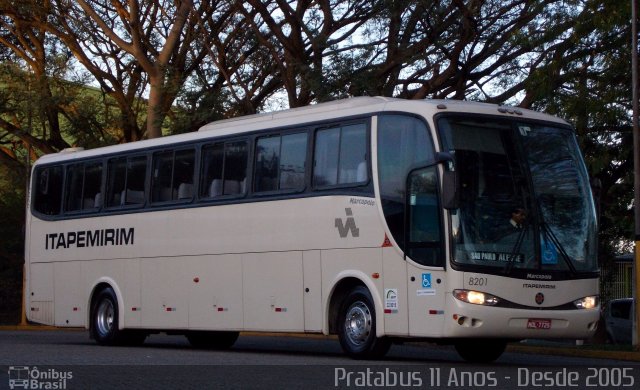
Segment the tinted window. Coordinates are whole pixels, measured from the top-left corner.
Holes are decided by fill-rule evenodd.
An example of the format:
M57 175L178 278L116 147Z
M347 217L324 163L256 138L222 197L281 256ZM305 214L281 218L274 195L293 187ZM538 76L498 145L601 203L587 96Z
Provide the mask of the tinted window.
M278 190L278 177L280 158L280 137L271 137L269 138L262 138L258 139L256 147L256 161L254 190L257 192Z
M204 198L217 197L225 195L234 195L246 193L246 176L248 153L246 141L235 141L204 146L202 152L202 170L200 190L200 196Z
M367 155L366 128L363 124L347 126L342 128L340 146L339 169L338 184L362 182L367 180L366 159Z
M75 211L100 208L102 200L101 183L102 185L102 163L96 162L91 163L70 165L67 169L66 196L66 200L65 211Z
M381 201L383 210L388 227L399 246L404 246L404 201L407 176L411 167L420 162L425 162L433 159L433 151L425 124L416 118L396 115L387 115L378 117L378 170Z
M35 173L34 205L36 211L46 215L56 215L60 213L63 184L63 171L61 166L53 166L55 167L38 168Z
M288 135L259 138L256 145L256 168L255 173L254 188L256 192L272 191L290 189L300 189L304 188L305 180L306 156L307 146L307 133L297 133Z
M314 172L314 187L337 185L338 181L338 169L340 145L340 128L334 128L318 131L316 134L316 138L314 158L315 159Z
M439 266L443 264L441 253L440 211L437 184L438 177L436 167L431 167L413 172L409 180L409 201L408 236L406 240L406 251L409 257L418 263L431 266Z
M305 181L306 156L307 152L307 133L300 133L282 136L279 187L281 189L300 189L304 187Z
M631 307L632 301L619 301L611 303L611 316L617 318L626 319L630 319Z
M106 206L111 207L129 205L140 205L145 203L145 186L147 159L146 155L137 157L119 158L109 160L108 164L107 187L107 199Z
M158 153L154 155L153 165L152 188L152 202L159 202L183 199L191 199L193 196L193 182L195 159L195 152L192 148L187 150L173 151Z
M368 178L367 162L367 133L365 124L356 124L340 127L325 129L317 131L314 155L314 172L313 179L315 187L319 187L366 182Z

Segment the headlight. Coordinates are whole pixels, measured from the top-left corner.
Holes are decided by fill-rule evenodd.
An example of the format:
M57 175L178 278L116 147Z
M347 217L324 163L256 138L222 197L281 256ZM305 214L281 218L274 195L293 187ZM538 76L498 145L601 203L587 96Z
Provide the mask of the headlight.
M589 296L573 301L574 305L579 309L592 309L598 306L598 302L599 300L598 296Z
M472 304L493 306L499 303L499 298L490 294L485 293L471 290L453 290L453 296L457 299Z

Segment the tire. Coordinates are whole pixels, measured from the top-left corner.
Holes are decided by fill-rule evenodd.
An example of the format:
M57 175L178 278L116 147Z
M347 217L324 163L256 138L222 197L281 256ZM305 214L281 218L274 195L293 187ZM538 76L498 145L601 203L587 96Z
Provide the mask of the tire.
M100 345L117 345L122 344L125 340L125 333L118 329L119 325L118 304L116 296L112 288L105 288L99 292L94 301L91 312L91 320L90 329L92 338Z
M487 363L492 362L499 358L506 349L507 341L500 339L465 339L457 341L454 345L456 350L461 357L466 361L476 363Z
M200 349L217 349L219 350L231 348L238 338L239 336L239 332L231 331L193 331L186 334L188 340L192 347Z
M368 289L362 286L358 286L351 291L346 297L342 304L339 312L338 329L338 334L340 343L343 350L346 354L355 359L375 359L383 357L388 351L391 345L391 341L385 337L380 338L376 337L375 307L370 293Z

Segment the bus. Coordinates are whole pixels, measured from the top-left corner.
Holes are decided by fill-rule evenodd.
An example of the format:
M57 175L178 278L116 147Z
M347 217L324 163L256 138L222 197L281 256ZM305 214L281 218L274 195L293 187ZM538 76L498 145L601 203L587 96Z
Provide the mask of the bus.
M395 340L416 339L452 344L467 361L492 361L500 357L508 342L525 339L590 338L596 330L600 312L596 238L596 217L589 179L572 127L561 119L529 110L472 102L360 97L209 123L196 132L88 150L70 149L41 157L33 166L26 226L26 307L29 321L50 325L88 328L98 345L141 344L150 333L184 334L194 347L230 348L242 331L335 334L346 354L358 359L381 358Z

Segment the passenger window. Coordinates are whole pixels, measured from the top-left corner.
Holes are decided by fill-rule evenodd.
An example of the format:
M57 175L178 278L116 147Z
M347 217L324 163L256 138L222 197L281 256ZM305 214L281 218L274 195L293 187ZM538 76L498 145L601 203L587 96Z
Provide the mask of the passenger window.
M265 192L270 191L303 189L305 185L305 178L307 143L307 133L296 133L280 136L276 136L259 138L256 145L256 168L255 173L254 188L256 192Z
M38 212L45 215L56 215L60 214L63 185L63 170L61 166L52 166L54 167L37 168L35 174L34 183L35 187L34 194L34 209Z
M193 198L193 182L195 163L195 150L190 149L174 151L155 153L153 161L152 190L152 202L163 202L175 200L184 200Z
M247 141L224 142L222 142L211 145L204 146L202 153L202 170L200 188L200 197L205 198L213 198L228 195L237 195L246 193L246 175L248 155Z
M65 211L75 211L96 209L100 207L102 202L101 192L102 178L102 163L97 162L71 165L67 168L66 197Z
M314 172L313 179L315 187L321 187L368 182L367 153L367 133L365 124L355 124L346 126L320 130L316 134L316 139L314 157Z
M278 189L278 176L280 156L280 137L271 137L269 138L262 138L258 139L256 149L256 158L255 181L254 188L256 192L274 191Z
M142 205L145 201L145 186L147 159L146 155L136 157L110 159L108 163L107 188L107 198L106 207L112 207L130 205Z

